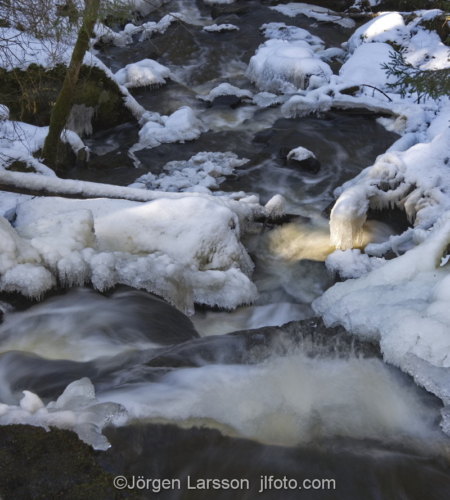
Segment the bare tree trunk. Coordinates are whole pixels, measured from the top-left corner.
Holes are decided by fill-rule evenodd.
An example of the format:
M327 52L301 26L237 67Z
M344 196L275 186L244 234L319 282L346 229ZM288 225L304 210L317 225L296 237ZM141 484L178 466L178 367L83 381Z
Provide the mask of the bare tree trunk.
M65 126L71 110L76 89L77 82L84 57L89 47L90 38L98 15L101 0L85 0L85 10L83 16L83 22L78 34L77 39L62 87L51 113L49 132L44 144L42 155L45 160L45 164L55 170L57 161L61 134Z

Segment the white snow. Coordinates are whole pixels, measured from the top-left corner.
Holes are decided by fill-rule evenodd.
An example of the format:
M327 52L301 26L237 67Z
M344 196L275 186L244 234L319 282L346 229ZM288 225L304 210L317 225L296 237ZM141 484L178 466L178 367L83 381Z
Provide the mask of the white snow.
M284 93L295 92L300 89L322 86L328 82L332 73L330 67L315 54L308 43L302 40L289 42L285 40L271 39L260 46L255 55L251 59L245 75L256 84L260 90L275 93Z
M299 147L290 151L287 156L287 160L292 159L299 161L302 161L308 159L308 158L312 158L316 159L316 156L310 151L303 147Z
M156 88L166 83L165 79L171 77L171 73L168 68L151 59L145 59L135 63L129 64L114 74L114 78L117 83L127 88L149 86L153 88Z
M361 252L361 249L346 249L345 251L337 250L329 255L326 259L325 263L327 268L330 272L339 274L339 276L345 279L354 278L358 278L377 268L382 266L386 262L384 258L371 257Z
M31 155L43 147L45 139L48 133L48 127L38 127L25 123L6 120L0 120L0 169L8 168L11 163L16 160L23 161L30 170L48 177L56 177L54 171L47 167L40 161ZM61 135L62 141L69 143L75 153L86 146L75 132L68 130L64 130Z
M382 69L382 64L389 60L389 56L393 50L391 46L385 43L373 43L363 44L356 48L351 58L346 61L340 69L339 75L350 84L366 84L374 86L382 90L386 91L386 84L395 82L397 80L393 76L388 77L385 70ZM367 89L369 93L375 94L371 89Z
M285 212L286 201L284 197L278 194L274 196L267 202L265 206L266 210L270 217L275 218L282 216Z
M357 47L365 43L384 43L389 42L394 43L400 46L405 44L410 38L410 33L408 29L405 25L403 17L398 12L385 12L376 17L356 30L347 43L346 47L349 53L353 53Z
M192 109L188 106L183 106L169 116L156 117L156 120L148 120L139 132L139 142L132 147L130 151L134 152L144 148L151 148L156 147L163 143L182 142L197 139L202 133L207 131L207 126L197 117Z
M225 23L220 25L214 24L203 27L203 31L210 32L236 31L240 29L236 26L232 24Z

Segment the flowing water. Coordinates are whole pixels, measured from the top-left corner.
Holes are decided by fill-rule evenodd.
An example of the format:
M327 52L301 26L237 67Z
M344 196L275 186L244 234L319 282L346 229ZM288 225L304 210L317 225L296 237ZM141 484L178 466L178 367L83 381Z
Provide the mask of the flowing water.
M208 478L249 479L251 490L229 491L175 489L157 493L161 498L178 499L203 498L401 499L450 499L449 439L439 429L441 402L414 384L409 377L383 362L376 346L355 341L340 329L325 329L312 313L311 302L334 283L323 262L330 252L328 222L321 214L332 199L332 190L370 164L398 138L378 124L373 117L332 113L298 119L283 118L278 107L258 111L254 106L211 107L195 97L224 82L257 91L243 74L250 57L264 40L258 28L266 22L283 22L310 30L331 46L339 46L351 32L330 24L318 24L302 16L288 19L256 1L246 2L251 12L241 17L233 15L220 20L238 25L239 32L208 34L201 27L210 21L210 9L199 2L185 0L165 5L165 12L182 12L193 22L187 28L174 23L165 34L127 48L106 48L99 55L115 70L148 56L171 68L178 80L156 90L138 89L133 94L148 110L169 114L182 105L191 105L211 129L194 142L164 145L136 153L141 166L119 166L109 169L91 168L72 172L77 178L128 185L145 172L159 173L168 161L188 159L199 151L232 151L251 161L239 168L236 175L221 185L222 190L259 193L262 203L278 192L286 196L289 213L299 216L291 223L266 231L265 235L247 234L244 241L256 264L253 277L261 298L254 304L231 312L199 307L191 319L150 294L121 287L103 295L87 288L64 291L32 307L6 295L1 296L4 320L0 327L0 401L17 405L24 389L38 394L45 403L57 398L69 383L87 376L93 382L99 401L124 404L130 417L120 425L107 427L103 432L113 446L99 458L104 468L113 473L165 479ZM95 134L88 142L98 161L119 154L126 158L128 148L137 141L138 126L131 123ZM261 490L261 476L294 479L336 479L336 490ZM305 147L314 152L322 165L317 175L286 167L278 154L281 148ZM382 241L394 231L385 224L372 220L365 227L366 241ZM149 20L159 20L161 13L149 16ZM275 327L296 319L302 322Z

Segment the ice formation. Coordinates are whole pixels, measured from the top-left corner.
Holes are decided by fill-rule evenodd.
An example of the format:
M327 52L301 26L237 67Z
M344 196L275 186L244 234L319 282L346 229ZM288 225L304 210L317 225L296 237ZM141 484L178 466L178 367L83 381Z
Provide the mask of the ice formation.
M339 250L335 251L328 256L325 261L327 269L333 273L337 273L340 277L345 279L358 278L379 267L380 267L387 262L384 258L371 257L369 255L362 253L360 249L349 249L349 248L343 251Z
M232 175L236 167L239 167L249 161L246 159L238 159L237 155L231 152L221 153L205 152L201 152L186 161L173 161L166 164L164 168L168 173L164 173L158 176L150 173L144 175L139 178L129 187L136 188L153 189L167 191L196 191L200 192L211 193L210 189L217 189L227 176Z
M192 109L187 106L183 106L169 116L157 116L146 122L139 132L139 142L131 148L132 152L145 148L151 148L156 147L163 143L182 142L193 140L198 138L202 133L207 131L207 126L197 117Z
M334 193L339 195L331 214L331 242L337 247L343 249L352 247L358 239L368 208L383 208L395 205L405 211L408 218L414 224L416 235L421 231L430 229L442 214L450 208L450 200L446 194L450 188L450 178L447 165L450 157L450 130L447 123L446 128L435 136L431 142L421 142L404 151L392 151L380 156L374 165L366 169L354 179L346 183ZM444 123L450 119L448 111L444 113Z
M437 222L432 230L423 235L422 242L401 256L385 263L380 267L357 279L336 284L312 304L314 309L321 314L328 325L340 323L351 332L366 339L379 341L385 359L413 376L418 383L437 395L448 405L450 401L450 387L447 382L446 369L450 367L449 355L450 351L450 341L448 336L449 314L449 265L440 266L441 259L450 241L450 215L447 211Z
M189 196L175 200L163 198L147 203L103 199L91 200L71 200L59 198L43 198L27 201L18 206L15 230L4 217L0 219L3 236L2 243L0 289L11 291L16 290L31 296L38 296L56 284L56 278L65 286L81 285L89 279L97 289L102 290L121 283L157 293L184 311L192 312L193 301L230 308L256 299L256 289L249 277L254 266L239 239L241 229L238 216L227 207L202 198ZM183 241L183 246L175 245L174 241Z
M101 430L106 424L126 418L127 413L124 407L120 404L108 402L100 403L95 397L94 387L88 378L83 378L68 385L59 398L45 406L41 399L34 393L27 391L23 391L24 397L19 401L19 406L0 404L0 425L25 424L42 427L48 430L52 427L72 430L78 434L79 438L97 450L106 450L111 446L106 438L102 435Z
M166 79L171 77L171 71L166 67L151 59L145 59L135 63L129 64L113 75L117 83L127 88L149 86L152 88L156 88L166 83Z
M256 84L260 90L275 93L284 93L295 92L300 89L314 88L322 86L328 82L332 74L330 67L317 56L309 44L302 40L289 42L285 40L271 39L260 46L255 55L251 59L245 75Z

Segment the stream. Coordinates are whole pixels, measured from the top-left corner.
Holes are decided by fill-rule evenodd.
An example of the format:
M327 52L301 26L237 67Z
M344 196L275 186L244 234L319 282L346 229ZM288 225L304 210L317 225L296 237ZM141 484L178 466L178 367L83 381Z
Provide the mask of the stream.
M160 174L168 161L187 160L200 152L230 152L248 160L220 185L220 191L256 193L264 205L275 193L284 195L292 222L269 228L262 234L246 234L242 240L256 265L252 279L258 288L259 300L230 312L199 305L190 319L154 295L122 286L101 294L88 287L57 291L38 304L2 292L0 302L6 313L0 328L0 401L16 406L24 390L36 393L45 404L57 398L71 382L87 377L93 382L98 401L120 403L130 414L126 424L110 425L102 431L113 447L98 458L103 468L115 474L175 479L186 485L186 478L249 479L249 491L171 489L156 494L170 500L194 498L380 500L450 499L450 440L439 428L441 401L418 386L397 368L384 363L377 346L352 339L342 328L327 329L314 314L310 303L336 282L323 263L330 251L328 220L322 213L333 200L333 190L371 164L400 137L384 128L373 115L332 112L295 119L283 118L279 106L261 108L242 102L234 109L226 105L211 105L196 98L224 82L258 93L257 89L244 75L249 59L265 39L259 28L266 22L282 22L305 29L324 40L326 47L339 47L354 31L301 16L289 18L256 0L236 4L248 6L247 15L227 14L212 22L234 24L240 31L208 33L201 29L211 23L211 9L201 1L177 0L163 5L164 12L151 13L144 21L158 21L165 12L180 12L190 24L173 23L164 33L126 47L103 47L97 55L114 71L143 58L153 58L169 68L178 79L156 89L132 89L133 96L148 110L167 115L189 104L210 129L193 142L165 144L136 152L137 167L126 153L138 140L138 124L128 123L93 135L85 141L93 153L89 167L75 169L69 173L72 178L127 186L146 173ZM261 476L294 479L336 479L335 490L268 489L259 493ZM280 151L302 146L313 152L322 166L317 174L287 166ZM397 230L382 221L370 220L365 227L365 241L382 242ZM335 73L340 64L330 64ZM127 159L121 166L117 156ZM147 499L157 493L143 493Z

